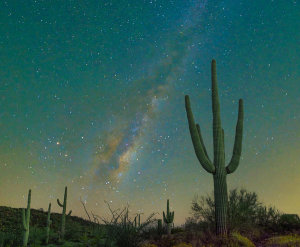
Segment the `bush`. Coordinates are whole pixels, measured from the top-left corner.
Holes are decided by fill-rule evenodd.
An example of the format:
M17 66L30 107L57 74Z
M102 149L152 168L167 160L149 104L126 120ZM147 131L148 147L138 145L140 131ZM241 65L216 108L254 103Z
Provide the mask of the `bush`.
M239 246L250 247L255 247L255 246L252 242L252 241L247 238L243 236L239 233L237 232L233 232L232 235L237 242L238 242Z
M79 242L84 232L81 225L79 223L69 222L70 223L66 224L65 237L65 239L67 239L71 241L78 242Z
M182 232L186 231L181 227L175 227L171 229L171 233L173 234Z
M265 230L277 231L281 231L283 229L281 229L279 221L282 214L277 210L275 208L271 207L268 208L264 206L262 206L257 210L256 215L256 223L257 225Z
M22 245L22 241L20 237L18 236L21 236L12 232L0 232L0 247L7 247L20 246Z
M180 243L173 246L174 247L194 247L190 244L184 243Z
M262 203L258 202L257 194L254 192L248 192L244 189L240 189L238 193L236 188L230 191L228 199L228 209L227 213L228 221L228 231L230 232L234 231L247 232L250 230L254 230L258 227L263 227L261 228L267 229L271 228L273 230L277 228L278 224L278 220L281 214L276 210L272 207L268 209L262 205ZM195 223L201 230L204 228L211 230L209 231L215 232L215 208L213 196L208 195L205 197L201 195L200 200L196 195L192 202L191 211L193 218L188 223L189 227L193 226L195 229Z
M29 232L29 242L30 246L39 246L45 241L46 237L46 233L44 228L40 228L33 226L31 226Z
M264 246L300 246L300 236L298 235L288 235L286 236L279 236L270 238L266 241L266 245Z
M294 229L296 229L294 230L300 229L300 220L298 215L296 214L283 214L279 219L279 223L283 230L286 231L290 231Z
M157 247L157 245L148 243L146 244L141 245L141 247Z
M128 213L128 207L123 209L120 213L117 213L118 210L112 210L107 202L108 206L113 218L109 221L102 219L106 225L106 231L107 229L106 236L107 240L105 241L110 241L115 243L119 247L136 247L140 245L143 241L143 235L148 229L147 228L153 223L157 221L151 218L156 214L151 214L146 220L146 221L140 224L140 226L135 227L134 221L129 218Z

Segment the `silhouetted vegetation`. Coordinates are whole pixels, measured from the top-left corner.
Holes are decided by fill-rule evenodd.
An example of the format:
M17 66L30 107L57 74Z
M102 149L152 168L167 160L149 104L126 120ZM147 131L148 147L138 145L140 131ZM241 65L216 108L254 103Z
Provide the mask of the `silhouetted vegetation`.
M195 196L191 205L191 217L187 218L183 226L172 227L171 234L167 235L167 224L162 225L159 233L158 228L160 219L154 219L154 213L144 220L137 221L138 215L131 218L128 214L129 210L128 206L123 209L111 210L110 205L106 202L112 216L110 221L92 213L90 215L84 205L89 221L75 216L68 216L65 226L65 242L61 244L59 233L61 229L61 214L51 213L51 227L49 233L49 245L46 244L47 220L48 213L40 210L31 209L30 228L28 247L79 246L102 247L106 246L111 247L146 247L203 246L255 246L259 244L263 246L299 246L300 221L297 215L281 213L273 207L266 207L259 201L256 193L248 192L244 189L234 189L229 192L228 209L228 225L229 233L227 237L219 237L215 235L214 208L213 196ZM15 209L7 207L0 207L0 247L15 247L22 246L22 226L21 209ZM293 242L294 245L287 245Z

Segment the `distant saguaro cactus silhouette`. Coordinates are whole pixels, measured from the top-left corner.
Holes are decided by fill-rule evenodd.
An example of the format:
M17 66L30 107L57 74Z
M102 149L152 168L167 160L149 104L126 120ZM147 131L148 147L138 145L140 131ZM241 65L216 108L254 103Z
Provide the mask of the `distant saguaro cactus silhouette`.
M63 205L57 198L57 202L59 206L63 208L62 215L61 225L60 240L61 241L63 242L64 241L65 229L65 220L66 214L67 198L67 185L65 188L64 199ZM73 210L70 210L67 216L71 215L72 211Z
M174 211L172 212L170 212L169 205L169 198L167 201L167 210L166 215L164 211L163 212L163 218L164 222L167 226L167 234L170 235L171 233L171 226L173 222L174 218Z
M23 246L26 247L28 243L29 233L30 218L30 214L31 196L31 189L29 189L28 196L27 206L26 213L24 208L22 208L22 219L23 237Z
M185 105L189 127L191 137L195 152L198 159L203 168L209 173L213 174L214 186L215 209L216 231L216 235L227 235L227 202L228 204L227 185L226 178L227 174L233 173L238 168L242 147L243 123L243 117L244 113L243 108L243 100L239 99L238 121L237 119L235 139L232 158L228 165L225 168L225 156L224 135L224 131L222 128L220 114L220 107L217 84L216 61L213 59L211 63L212 93L213 130L214 161L212 162L208 156L202 137L199 124L195 124L190 102L189 96L185 95Z
M49 203L48 211L47 215L47 219L46 234L46 238L45 243L48 244L49 242L50 224L51 226L52 220L50 219L51 211L51 203Z

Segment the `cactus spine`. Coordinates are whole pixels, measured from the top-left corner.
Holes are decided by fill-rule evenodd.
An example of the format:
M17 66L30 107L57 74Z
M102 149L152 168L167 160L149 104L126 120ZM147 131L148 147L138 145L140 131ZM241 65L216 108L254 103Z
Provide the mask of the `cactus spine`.
M164 211L163 214L164 223L167 225L167 234L170 235L171 233L171 226L173 222L174 218L174 211L172 212L170 212L169 207L169 198L167 201L167 211L166 215Z
M66 214L67 198L67 186L65 187L64 200L63 204L61 203L60 202L58 198L57 201L57 202L59 206L63 208L62 215L61 227L60 240L63 241L64 241L65 227L65 218ZM67 216L71 215L72 211L73 210L70 210Z
M242 147L243 123L243 117L244 113L243 108L243 101L241 98L239 101L238 118L237 122L233 152L231 160L226 168L225 165L224 131L221 126L220 109L217 84L216 62L213 58L211 65L212 81L212 101L213 123L213 136L214 158L213 164L208 156L201 134L200 128L199 124L195 124L188 94L185 97L185 104L186 110L190 133L194 148L195 153L200 163L205 170L213 175L214 183L215 213L216 229L216 235L227 235L227 230L226 226L227 224L227 209L228 199L226 178L227 174L233 173L238 168Z
M26 247L28 243L29 233L30 214L31 194L31 189L29 189L27 205L26 214L24 208L22 208L22 217L23 235L23 246Z
M49 203L47 218L46 234L46 238L45 243L48 244L49 240L50 226L52 222L50 218L50 216L51 212L50 214L51 208L51 203Z

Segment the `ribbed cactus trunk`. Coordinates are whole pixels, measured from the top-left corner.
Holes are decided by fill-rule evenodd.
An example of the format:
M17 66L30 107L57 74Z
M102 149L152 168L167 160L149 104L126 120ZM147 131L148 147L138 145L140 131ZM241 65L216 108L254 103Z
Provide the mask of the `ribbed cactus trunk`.
M211 66L212 82L212 100L213 122L213 136L214 158L213 163L208 156L202 137L199 124L195 124L188 94L185 97L185 104L191 137L196 155L200 163L205 170L213 175L214 185L215 213L216 231L216 235L227 235L227 207L228 201L226 175L232 173L238 168L241 153L242 145L243 121L243 102L241 98L239 101L238 119L236 127L236 132L232 158L227 167L225 167L225 156L224 135L224 131L222 128L220 114L220 107L217 84L216 61L212 60Z
M216 234L219 235L226 235L227 233L227 227L226 229L227 223L227 210L228 200L227 191L226 174L221 174L223 175L214 175L214 190L215 206L215 210L216 230Z
M22 208L22 217L23 235L23 247L26 247L28 243L29 233L30 217L30 213L31 195L31 190L29 190L28 197L27 208L25 213L25 209Z

